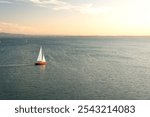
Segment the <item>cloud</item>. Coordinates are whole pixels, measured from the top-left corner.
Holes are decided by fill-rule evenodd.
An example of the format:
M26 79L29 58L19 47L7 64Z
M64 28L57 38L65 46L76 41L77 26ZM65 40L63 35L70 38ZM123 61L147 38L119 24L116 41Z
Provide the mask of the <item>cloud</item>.
M94 5L92 4L85 4L87 5L75 7L74 10L78 11L82 13L95 14L96 15L97 14L106 13L111 11L111 7L94 7Z
M57 11L61 10L74 11L82 13L94 14L98 14L107 12L111 11L111 8L109 7L94 7L94 4L90 4L92 3L88 4L74 5L73 5L67 2L66 2L59 0L29 0L29 1L38 6L43 7L49 7L47 6L51 5L53 10L57 10Z
M18 24L5 22L0 21L0 31L2 32L15 33L32 33L34 29L31 27L27 26L23 26Z
M8 1L0 0L0 4L12 4L12 2Z
M58 0L29 0L29 2L31 2L36 5L39 6L43 7L47 7L48 5L61 6L68 5L68 3Z
M30 1L37 4L45 4L43 5L49 4L60 5L64 5L68 4L68 3L58 0L28 0Z
M63 10L65 11L74 12L78 12L86 14L95 14L95 15L97 14L106 13L111 11L111 7L106 6L100 7L95 7L93 3L89 3L78 5L74 5L68 2L66 2L62 0L13 0L9 1L11 0L3 1L5 0L0 0L0 3L10 4L12 3L19 2L23 2L27 3L28 2L33 4L34 5L41 7L50 7L53 9L51 10L59 11Z

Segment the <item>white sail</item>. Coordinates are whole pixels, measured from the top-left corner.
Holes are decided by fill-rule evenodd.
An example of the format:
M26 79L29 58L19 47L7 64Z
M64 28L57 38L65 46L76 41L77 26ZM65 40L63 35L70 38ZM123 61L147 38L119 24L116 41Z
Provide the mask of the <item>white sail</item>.
M46 62L45 57L43 52L43 60L41 61Z
M40 47L39 55L38 56L37 61L42 61L43 57L42 56L42 47Z

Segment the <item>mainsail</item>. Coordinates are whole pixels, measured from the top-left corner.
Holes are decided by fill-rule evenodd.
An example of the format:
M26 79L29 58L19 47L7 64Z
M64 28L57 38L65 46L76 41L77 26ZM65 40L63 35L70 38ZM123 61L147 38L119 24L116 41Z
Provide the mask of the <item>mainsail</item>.
M43 58L42 53L42 47L40 47L39 55L38 56L37 61L42 61Z

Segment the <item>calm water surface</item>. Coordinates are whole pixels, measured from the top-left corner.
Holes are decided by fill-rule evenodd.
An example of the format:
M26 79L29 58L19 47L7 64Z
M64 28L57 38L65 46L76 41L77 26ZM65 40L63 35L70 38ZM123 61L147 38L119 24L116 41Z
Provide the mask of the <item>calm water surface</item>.
M0 38L0 99L67 99L111 99L150 99L150 38L140 37L35 37L23 37L21 38ZM35 62L38 55L39 48L42 45L48 65L46 66L34 66L34 62Z

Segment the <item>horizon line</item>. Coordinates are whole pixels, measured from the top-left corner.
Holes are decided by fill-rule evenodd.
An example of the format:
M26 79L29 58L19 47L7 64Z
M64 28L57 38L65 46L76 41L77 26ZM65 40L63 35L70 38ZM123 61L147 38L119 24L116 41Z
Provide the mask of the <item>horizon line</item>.
M81 35L71 34L73 35L69 34L34 34L20 33L14 33L4 32L0 32L0 37L2 33L3 34L8 35L6 34L11 35L18 35L31 36L79 36L84 37L88 36L91 37L89 36L93 37L91 36L96 37L100 36L103 37L116 37L114 36L118 37L116 36L121 37L129 37L127 36L132 37L150 37L150 35Z

